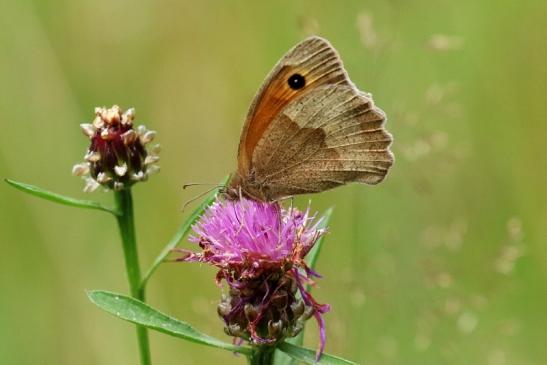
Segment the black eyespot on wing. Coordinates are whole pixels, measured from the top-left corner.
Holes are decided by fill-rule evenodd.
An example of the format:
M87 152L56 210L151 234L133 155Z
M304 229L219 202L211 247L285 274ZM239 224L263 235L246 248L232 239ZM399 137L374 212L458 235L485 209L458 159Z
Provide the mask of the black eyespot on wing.
M297 73L291 75L288 80L288 84L291 89L296 90L300 89L304 87L306 83L304 76L301 75Z

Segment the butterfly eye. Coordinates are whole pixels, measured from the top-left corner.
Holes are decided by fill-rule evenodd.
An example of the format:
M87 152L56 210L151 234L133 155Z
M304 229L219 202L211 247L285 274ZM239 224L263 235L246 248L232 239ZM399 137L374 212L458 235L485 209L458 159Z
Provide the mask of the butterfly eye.
M303 88L305 85L305 77L297 73L296 73L292 75L291 75L288 80L288 84L291 89L297 90Z

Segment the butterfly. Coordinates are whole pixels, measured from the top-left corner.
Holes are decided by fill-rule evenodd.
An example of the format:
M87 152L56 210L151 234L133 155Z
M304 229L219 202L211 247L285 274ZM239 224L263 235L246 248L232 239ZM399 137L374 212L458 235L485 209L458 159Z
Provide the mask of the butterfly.
M240 138L237 169L228 182L227 194L236 200L241 195L256 200L270 202L298 194L317 193L352 182L378 184L383 180L395 159L389 148L393 137L384 129L385 113L375 105L370 94L358 90L349 78L338 53L327 40L314 36L304 40L288 51L274 67L257 93L249 109Z

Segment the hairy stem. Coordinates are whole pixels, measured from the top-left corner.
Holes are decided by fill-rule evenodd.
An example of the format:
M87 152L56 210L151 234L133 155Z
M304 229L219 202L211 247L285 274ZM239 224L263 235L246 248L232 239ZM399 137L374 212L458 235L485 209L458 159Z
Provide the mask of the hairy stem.
M135 228L132 197L130 188L115 192L116 207L119 213L117 220L122 240L126 271L130 288L131 296L143 302L145 298L144 288L140 287L141 276L137 250ZM147 328L136 325L137 336L141 365L150 365L151 361Z

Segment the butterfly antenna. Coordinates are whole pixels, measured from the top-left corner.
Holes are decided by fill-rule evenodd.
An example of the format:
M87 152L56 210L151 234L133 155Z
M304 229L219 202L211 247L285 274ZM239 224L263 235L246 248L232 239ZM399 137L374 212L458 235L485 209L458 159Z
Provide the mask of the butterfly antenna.
M188 184L184 184L182 187L183 190L187 189L188 187L199 186L212 186L214 185L216 187L224 187L224 185L220 185L211 183L186 183Z
M216 189L218 189L224 187L224 185L215 185L215 186L196 196L186 201L183 205L181 209L181 212L185 212L184 211L188 205L195 201L199 199Z

